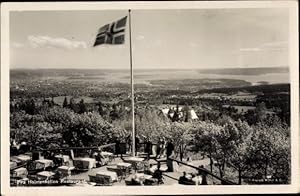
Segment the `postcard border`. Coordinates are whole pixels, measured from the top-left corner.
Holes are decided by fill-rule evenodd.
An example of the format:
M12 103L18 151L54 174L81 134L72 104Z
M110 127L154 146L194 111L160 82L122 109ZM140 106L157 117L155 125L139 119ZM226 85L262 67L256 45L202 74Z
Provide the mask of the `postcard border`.
M32 195L49 194L56 194L63 191L64 194L82 194L86 195L87 190L89 194L99 194L99 187L88 188L68 187L57 187L53 188L47 187L40 188L24 187L9 187L9 119L9 11L42 10L104 10L135 9L188 9L243 8L268 8L285 7L290 9L290 59L291 93L291 114L292 162L292 181L290 185L244 185L224 186L220 185L216 186L187 187L183 186L165 186L151 187L116 187L105 187L101 187L102 194L128 194L132 195L169 194L221 194L244 193L295 193L299 191L299 142L299 68L299 60L298 53L299 49L298 24L298 5L296 1L245 1L241 2L235 1L198 2L194 1L188 2L182 2L98 2L46 3L2 3L1 6L1 167L1 179L2 193L10 195L13 194L28 194Z

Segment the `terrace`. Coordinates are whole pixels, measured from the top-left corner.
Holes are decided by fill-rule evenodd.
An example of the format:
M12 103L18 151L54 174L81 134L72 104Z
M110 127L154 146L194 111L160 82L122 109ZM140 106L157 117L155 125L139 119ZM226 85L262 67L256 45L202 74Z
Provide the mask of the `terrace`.
M110 144L98 147L82 148L70 148L52 149L43 150L38 153L27 153L27 155L19 155L11 158L11 163L15 162L15 164L11 164L11 185L14 186L99 186L104 186L156 185L178 185L180 177L184 171L187 173L188 184L196 184L200 171L204 172L207 176L207 184L234 184L211 173L205 168L209 168L209 160L206 158L199 160L190 161L184 160L183 162L170 158L165 158L156 159L154 155L148 156L144 153L138 153L134 158L125 153L121 157L109 152L101 150L112 147L116 144ZM95 153L96 158L87 157L83 157L81 152L81 157L73 157L71 152L71 156L65 155L67 151L84 151L86 150L95 152L100 149L101 156L100 160ZM40 155L49 151L58 152L56 151L65 152L62 154L56 154L52 160ZM162 177L156 177L157 170L162 172ZM200 164L204 168L198 168Z

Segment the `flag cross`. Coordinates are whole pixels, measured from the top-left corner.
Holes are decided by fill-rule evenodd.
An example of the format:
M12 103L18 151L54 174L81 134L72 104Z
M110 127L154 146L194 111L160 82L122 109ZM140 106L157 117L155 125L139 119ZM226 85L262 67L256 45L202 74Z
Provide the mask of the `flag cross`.
M125 40L125 28L126 24L127 16L115 22L110 23L112 24L107 24L101 27L98 32L94 45L95 46L103 44L123 44Z

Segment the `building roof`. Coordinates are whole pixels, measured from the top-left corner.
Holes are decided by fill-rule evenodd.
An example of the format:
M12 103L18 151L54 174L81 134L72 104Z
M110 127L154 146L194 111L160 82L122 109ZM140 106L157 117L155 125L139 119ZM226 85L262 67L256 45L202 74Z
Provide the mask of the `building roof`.
M170 115L170 117L173 117L174 113L175 112L172 112L169 114L170 109L168 108L164 108L160 110L162 111L162 113L166 116ZM198 119L198 117L195 111L193 110L195 109L191 109L189 110L191 118L192 119ZM184 107L178 107L179 113L180 113L179 116L181 117L183 116L182 112L182 108Z

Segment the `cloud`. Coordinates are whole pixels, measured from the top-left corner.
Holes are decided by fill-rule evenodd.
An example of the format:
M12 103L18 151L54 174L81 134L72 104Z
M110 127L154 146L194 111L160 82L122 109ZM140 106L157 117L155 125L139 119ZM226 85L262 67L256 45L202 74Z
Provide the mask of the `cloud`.
M24 44L16 42L13 42L12 45L12 47L17 48L23 48L24 46Z
M87 46L86 42L82 41L76 41L70 40L63 38L54 38L47 36L35 36L31 35L27 37L30 45L31 46L34 48L42 48L44 47L49 48L53 48L70 49L68 50L83 48L87 48Z

